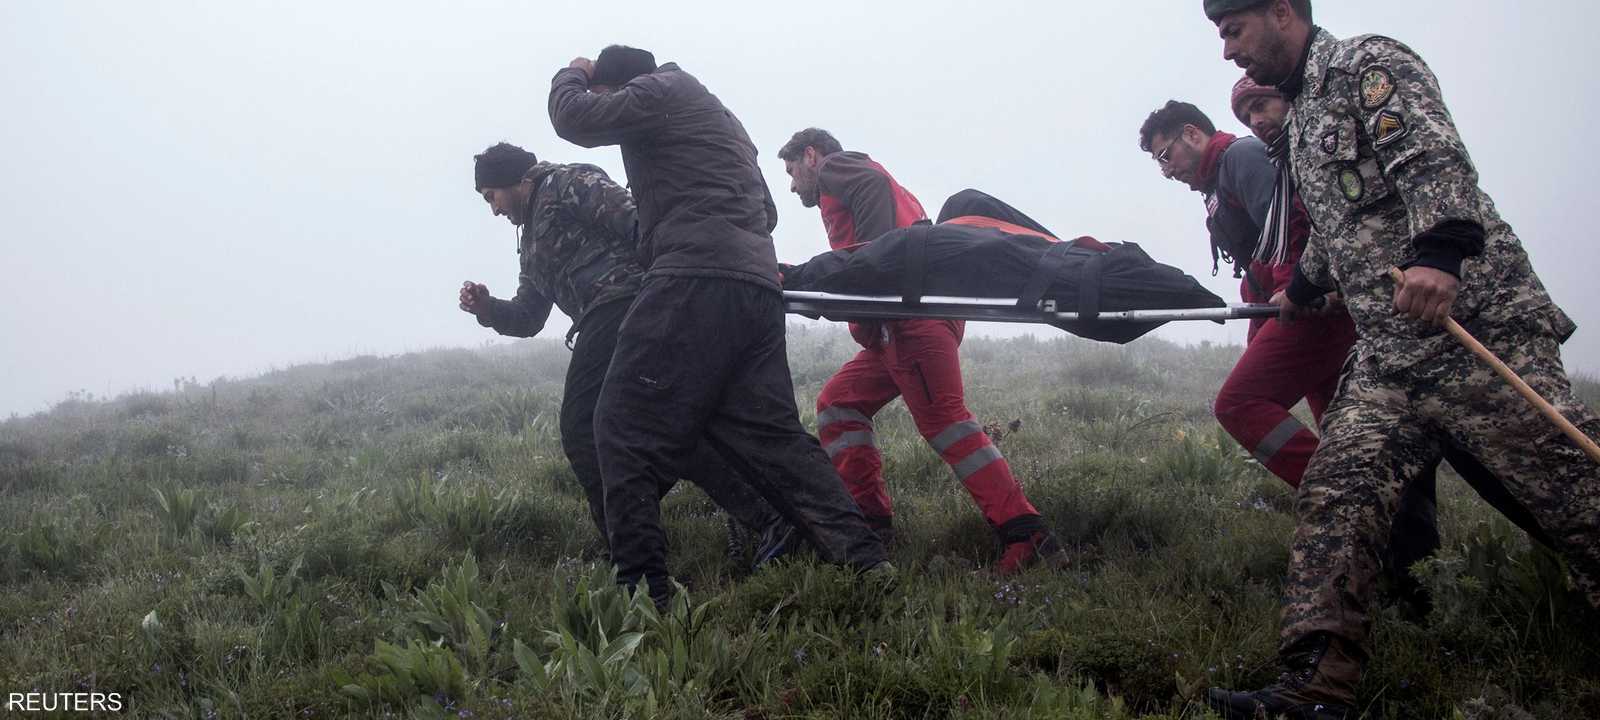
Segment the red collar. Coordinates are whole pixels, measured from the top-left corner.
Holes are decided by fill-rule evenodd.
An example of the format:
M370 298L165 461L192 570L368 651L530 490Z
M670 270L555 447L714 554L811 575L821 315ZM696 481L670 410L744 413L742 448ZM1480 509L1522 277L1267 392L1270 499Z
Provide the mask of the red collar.
M1229 146L1237 140L1237 136L1222 131L1218 131L1212 135L1201 162L1197 179L1203 191L1209 193L1214 191L1222 155Z

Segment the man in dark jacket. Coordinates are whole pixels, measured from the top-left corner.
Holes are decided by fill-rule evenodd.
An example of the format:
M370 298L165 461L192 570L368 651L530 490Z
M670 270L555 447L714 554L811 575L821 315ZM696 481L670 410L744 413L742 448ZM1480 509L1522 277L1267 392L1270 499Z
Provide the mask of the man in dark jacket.
M880 536L892 539L892 503L884 480L872 422L873 415L897 397L902 397L921 435L950 466L999 537L1004 549L997 569L1000 575L1011 575L1046 556L1062 556L1061 547L1012 474L1009 464L966 406L959 355L965 322L908 318L904 320L852 322L849 330L863 349L827 381L817 400L818 432L826 450L856 502ZM791 178L791 188L806 207L819 207L832 250L852 250L891 230L928 220L920 202L883 168L864 153L844 151L838 140L825 130L810 128L797 132L778 154Z
M480 324L508 337L532 337L542 331L553 305L573 319L568 337L573 353L565 381L559 422L563 449L588 500L591 515L604 541L608 536L600 463L593 430L595 408L628 305L639 291L643 270L636 259L635 207L627 191L610 180L602 169L589 165L539 162L533 153L502 142L475 157L475 186L496 216L505 216L519 231L520 274L517 294L510 300L494 298L483 284L467 281L460 291L460 309L474 315ZM764 536L758 558L783 552L790 526L728 468L708 445L701 445L688 465L687 476L743 525ZM665 478L657 493L666 494L676 476Z
M613 552L621 583L633 585L644 579L658 604L671 597L656 487L680 468L703 435L829 560L890 575L882 545L847 494L819 444L800 425L785 348L785 317L771 232L776 224L776 209L756 161L756 150L738 119L694 77L672 63L657 66L650 52L612 45L594 63L581 57L553 77L548 109L556 134L584 147L618 144L638 208L641 259L647 268L642 287L624 321L597 411L596 424Z

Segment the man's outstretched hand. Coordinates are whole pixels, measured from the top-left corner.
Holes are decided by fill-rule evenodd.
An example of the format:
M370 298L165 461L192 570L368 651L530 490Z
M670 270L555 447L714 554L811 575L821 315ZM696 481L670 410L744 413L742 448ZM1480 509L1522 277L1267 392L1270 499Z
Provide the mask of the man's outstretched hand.
M466 280L460 290L459 297L459 306L461 310L479 316L488 311L490 295L489 291L485 285Z
M569 68L580 70L588 80L593 78L593 64L591 60L585 57L577 57L569 63Z

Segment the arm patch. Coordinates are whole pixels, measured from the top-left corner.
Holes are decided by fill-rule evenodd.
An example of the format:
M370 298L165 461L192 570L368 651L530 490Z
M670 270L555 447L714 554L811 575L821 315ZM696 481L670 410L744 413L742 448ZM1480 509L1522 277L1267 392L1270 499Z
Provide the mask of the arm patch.
M1374 118L1371 131L1375 148L1383 148L1404 137L1409 133L1409 129L1402 114L1391 109L1383 109Z
M1360 84L1361 104L1362 108L1368 110L1374 110L1381 107L1391 99L1396 91L1392 73L1385 67L1380 65L1373 65L1362 72Z

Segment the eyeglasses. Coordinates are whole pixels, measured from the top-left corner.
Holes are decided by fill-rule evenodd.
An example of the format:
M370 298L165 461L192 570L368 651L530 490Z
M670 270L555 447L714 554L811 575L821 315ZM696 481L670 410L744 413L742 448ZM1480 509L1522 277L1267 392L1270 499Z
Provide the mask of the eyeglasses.
M1168 166L1171 160L1171 152L1175 144L1183 137L1181 133L1176 136L1157 154L1153 157L1160 167L1164 167Z

